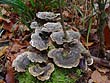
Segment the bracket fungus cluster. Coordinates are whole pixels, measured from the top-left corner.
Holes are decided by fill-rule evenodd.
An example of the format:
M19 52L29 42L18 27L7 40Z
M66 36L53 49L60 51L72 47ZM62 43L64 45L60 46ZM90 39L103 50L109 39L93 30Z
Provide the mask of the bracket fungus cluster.
M90 66L92 62L93 62L90 56L90 55L86 49L82 44L80 41L80 33L78 32L73 31L72 29L68 29L66 32L68 37L64 38L64 34L61 23L59 22L48 22L41 26L36 22L32 22L30 26L31 28L35 30L33 34L32 32L31 39L30 43L31 45L31 46L35 48L37 50L34 52L28 51L23 53L16 58L13 62L12 66L16 68L14 69L19 72L26 72L24 71L28 68L29 71L31 75L32 75L38 79L42 81L48 80L50 77L50 76L54 70L54 65L55 63L58 67L67 68L77 67L79 64L82 57L86 57L87 62ZM51 20L55 19L58 15L51 12L39 12L36 14L37 18L45 20ZM36 64L29 67L28 65L31 63L32 63ZM53 46L52 48L50 47ZM50 60L51 58L52 60ZM53 60L53 62L51 61ZM82 55L83 53L83 56Z

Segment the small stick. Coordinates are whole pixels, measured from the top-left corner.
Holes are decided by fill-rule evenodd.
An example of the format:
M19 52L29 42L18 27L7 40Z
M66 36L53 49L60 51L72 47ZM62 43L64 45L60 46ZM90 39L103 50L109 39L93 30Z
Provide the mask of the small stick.
M25 35L23 39L22 37L22 41L21 39L22 42L30 38L31 36L31 34L27 34L29 35Z
M94 61L94 63L98 64L105 67L110 68L110 61L105 60L97 57L92 56L92 57Z
M64 34L64 38L67 39L67 35L66 30L64 27L64 19L62 13L62 11L61 0L58 0L59 4L60 14L62 27Z

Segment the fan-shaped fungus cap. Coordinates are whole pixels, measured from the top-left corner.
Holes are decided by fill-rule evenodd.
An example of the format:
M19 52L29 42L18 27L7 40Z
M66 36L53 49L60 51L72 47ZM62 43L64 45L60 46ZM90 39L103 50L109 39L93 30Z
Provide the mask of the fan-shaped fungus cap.
M67 39L64 39L64 32L63 31L57 32L53 32L50 36L52 40L53 41L57 43L58 44L63 44L65 42L69 42L67 43L76 41L77 38L77 40L80 39L80 33L78 32L76 32L72 30L69 30L65 32L67 32Z
M39 26L37 22L32 22L30 26L32 30L33 29L39 29Z
M38 79L42 81L48 80L49 79L51 74L54 70L54 65L52 63L48 63L46 66L42 67L41 67L38 65L30 67L29 66L29 71L35 78L37 76Z
M62 29L62 26L60 22L55 23L49 22L45 24L44 24L43 28L40 30L47 32L54 32L58 31Z
M35 62L42 63L47 61L43 58L45 57L41 57L43 56L39 53L29 52L27 57L28 57L29 60L31 60L31 62Z
M47 40L43 39L40 35L41 33L42 32L38 31L36 32L31 35L31 39L30 43L34 48L35 46L38 50L42 51L47 49L48 47L48 38Z
M54 63L58 66L60 67L67 68L77 67L79 63L80 57L80 50L78 48L72 47L74 48L70 48L68 52L63 48L53 49L49 51L48 56L48 57L53 58Z
M40 12L36 13L36 16L41 19L50 20L52 20L58 17L60 14L55 14L52 12Z
M43 67L44 71L44 73L36 77L40 80L43 81L44 81L49 79L51 74L54 70L54 65L52 63L48 63L47 66Z
M27 57L29 52L25 52L17 56L15 60L13 61L12 66L13 68L14 66L16 71L17 70L19 72L25 72L27 66L30 62L28 58Z
M35 77L40 75L44 73L43 67L42 69L38 64L36 66L32 66L28 68L29 71L31 75L33 75Z

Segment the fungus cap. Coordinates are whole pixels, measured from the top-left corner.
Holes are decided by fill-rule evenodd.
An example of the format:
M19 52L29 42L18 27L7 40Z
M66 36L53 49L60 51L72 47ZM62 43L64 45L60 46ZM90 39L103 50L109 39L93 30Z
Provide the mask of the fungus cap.
M48 57L52 58L55 64L60 67L67 68L77 67L79 63L80 57L80 50L76 48L70 48L69 52L68 52L63 48L59 48L57 49L53 49L49 51L48 56Z
M67 43L76 41L76 39L79 40L80 38L80 33L78 32L76 32L72 30L65 31L67 32L67 39L64 39L64 32L63 31L57 32L53 32L50 36L52 40L53 41L57 43L58 44L63 44L65 42L69 42Z
M48 63L46 66L42 67L39 66L41 65L37 65L35 66L29 67L29 71L32 76L33 74L33 76L38 78L39 80L44 81L49 79L51 74L54 70L54 65L52 63Z
M54 65L52 63L48 63L47 66L43 67L44 71L44 73L36 77L39 79L39 80L44 81L49 79L51 75L54 70Z
M36 16L41 19L50 20L52 20L58 17L60 14L56 14L52 12L40 12L36 13Z
M26 69L28 64L30 63L29 59L27 57L29 52L25 52L17 56L15 60L13 61L12 66L13 67L14 67L16 71L21 72L25 72Z
M48 48L48 44L47 40L43 40L39 34L42 32L35 32L37 33L33 33L31 36L31 40L30 43L34 48L35 46L38 50L42 51L47 49Z
M31 62L35 62L42 63L47 61L43 58L45 57L41 57L43 56L39 53L31 52L29 52L27 58L28 56L28 58Z
M47 22L49 23L44 24L43 28L40 30L47 32L53 32L60 31L62 28L62 26L60 22L55 23L51 22Z
M32 30L33 29L39 29L39 26L37 22L32 22L30 26Z
M44 71L38 64L33 66L32 66L28 68L30 74L34 76L35 77L40 75L44 73Z

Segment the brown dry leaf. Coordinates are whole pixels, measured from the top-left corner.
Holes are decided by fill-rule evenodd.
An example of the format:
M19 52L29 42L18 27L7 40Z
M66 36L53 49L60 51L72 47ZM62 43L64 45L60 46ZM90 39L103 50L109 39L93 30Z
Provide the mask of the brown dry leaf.
M4 55L6 51L6 49L9 47L7 46L6 46L1 49L3 50L0 50L0 57Z
M95 83L110 83L110 81L107 76L108 75L101 75L101 73L100 73L96 70L92 73L91 78Z
M72 17L72 13L71 15L68 11L63 11L63 13L62 13L64 16L65 17L71 18Z
M94 34L97 32L97 29L91 29L91 33Z
M91 77L93 81L97 83L101 83L102 82L101 75L96 69L92 74Z
M23 47L17 44L14 44L11 49L12 52L19 52L20 48L21 48Z
M0 83L6 83L2 80L0 80Z
M27 41L22 42L24 43L20 43L20 39L13 39L11 42L11 43L8 49L7 50L6 55L8 59L12 62L19 54L24 52L24 50L25 52L28 45L29 47L29 42Z
M89 43L86 42L84 37L82 36L81 35L81 40L83 45L87 47L91 46L95 43L93 42L87 42Z
M106 75L105 75L101 77L102 81L106 83L106 82L108 79Z
M13 23L12 22L8 23L4 21L4 25L3 28L8 31L11 32L12 32Z
M104 83L110 83L110 80L108 80Z
M4 8L1 10L2 15L5 15L7 12Z
M11 50L10 51L14 53L20 52L21 49L26 49L26 48L29 44L30 43L25 41L24 44L23 42L22 44L20 39L15 39L14 38L13 43L11 47Z
M0 17L0 23L4 21L8 23L11 21L8 19L6 19L2 17Z
M15 78L14 73L14 71L12 67L11 68L11 63L9 62L6 63L7 67L7 72L5 80L6 80L6 83L15 83L15 79L13 78Z
M13 71L14 72L13 68L11 68L7 70L6 78L6 82L9 83L15 83L14 75Z
M4 18L0 17L0 23L4 20L2 19Z
M3 36L2 34L2 40L12 39L13 35L11 32L5 32Z
M84 44L83 42L84 46L88 47L93 45L95 43L91 42L86 43L88 42L84 42Z
M96 67L98 68L96 69L100 72L105 74L110 71L109 69L105 68Z

